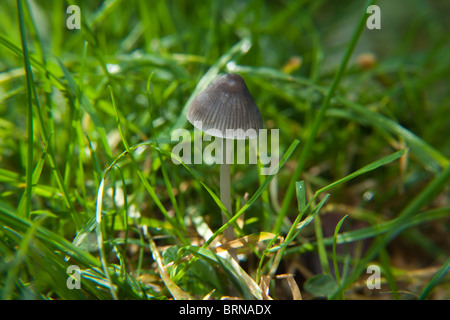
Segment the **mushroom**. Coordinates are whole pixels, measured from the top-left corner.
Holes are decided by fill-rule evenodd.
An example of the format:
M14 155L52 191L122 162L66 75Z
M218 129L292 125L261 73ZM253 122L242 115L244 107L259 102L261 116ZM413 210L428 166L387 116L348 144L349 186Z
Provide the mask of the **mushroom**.
M191 104L187 113L187 119L198 129L208 134L221 139L222 153L222 160L220 172L220 199L230 214L232 214L230 187L230 153L225 145L234 144L232 140L236 139L240 140L248 138L256 138L263 124L262 118L261 114L242 77L236 74L225 74L217 79L206 89L197 96ZM226 241L230 241L234 239L234 234L232 225L224 231L224 237ZM222 218L224 224L229 221L223 211Z

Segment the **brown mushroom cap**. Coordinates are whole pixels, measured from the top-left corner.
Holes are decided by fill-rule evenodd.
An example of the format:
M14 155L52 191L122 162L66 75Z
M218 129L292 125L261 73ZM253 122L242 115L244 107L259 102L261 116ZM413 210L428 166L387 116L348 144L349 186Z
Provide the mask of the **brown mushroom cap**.
M197 128L208 134L218 137L232 139L238 139L255 138L262 127L263 123L261 114L242 77L236 74L225 74L217 79L206 89L195 98L190 107L187 114L187 119Z

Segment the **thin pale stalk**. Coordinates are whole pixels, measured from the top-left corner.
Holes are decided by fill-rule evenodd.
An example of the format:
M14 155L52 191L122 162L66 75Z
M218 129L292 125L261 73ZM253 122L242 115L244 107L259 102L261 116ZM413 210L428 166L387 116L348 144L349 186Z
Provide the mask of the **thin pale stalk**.
M231 188L230 175L231 177L230 168L230 164L227 160L226 153L226 139L222 139L222 162L220 170L220 197L221 201L225 207L231 217L232 216L231 193ZM224 232L225 243L234 240L235 238L234 230L231 224ZM230 249L229 252L230 256L234 258L238 262L236 249ZM222 211L222 223L226 224L229 220L225 212Z
M220 169L220 198L225 207L231 215L232 209L231 205L230 180L230 164L222 163ZM233 240L234 234L233 227L231 226L225 230L224 235L228 241ZM223 224L227 223L228 219L225 213L226 212L222 212L222 220Z

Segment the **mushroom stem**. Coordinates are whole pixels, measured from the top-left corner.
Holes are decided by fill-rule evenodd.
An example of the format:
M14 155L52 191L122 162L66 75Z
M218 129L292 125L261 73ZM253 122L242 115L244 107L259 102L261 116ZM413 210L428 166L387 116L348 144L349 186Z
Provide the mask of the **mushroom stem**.
M225 207L231 215L232 212L231 202L230 185L230 164L222 163L220 169L220 198ZM231 241L234 235L232 225L225 230L224 235L227 241ZM227 223L228 219L224 212L222 212L222 220L223 224Z
M220 198L225 207L232 216L231 194L230 171L230 163L228 163L226 154L227 148L226 149L227 139L223 138L221 142L222 158L222 163L220 169ZM229 226L224 232L225 239L228 241L233 240L234 236L233 226ZM224 212L222 212L222 220L223 224L227 223L228 219Z
M231 194L230 171L230 163L227 162L226 149L226 141L225 137L222 141L222 163L220 169L220 197L221 201L224 205L228 212L232 215ZM226 242L233 241L235 236L232 224L224 231L224 237ZM235 249L230 249L229 254L238 262L237 253ZM224 212L222 212L222 220L223 224L227 223L228 219Z

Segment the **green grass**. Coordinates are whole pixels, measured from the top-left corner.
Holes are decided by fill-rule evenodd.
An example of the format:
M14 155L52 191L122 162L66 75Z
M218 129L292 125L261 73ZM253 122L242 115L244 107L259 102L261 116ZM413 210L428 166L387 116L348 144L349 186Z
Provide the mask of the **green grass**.
M81 30L68 30L65 1L15 1L1 2L0 49L0 299L216 299L231 295L246 299L293 299L449 299L449 190L450 172L449 105L450 51L447 16L450 6L444 2L376 1L381 8L382 30L366 29L366 7L375 1L247 1L176 2L158 1L68 1L81 9ZM171 132L179 128L193 129L185 117L190 104L217 76L227 71L242 74L262 113L266 128L280 129L280 169L275 175L257 175L262 165L231 165L233 210L231 220L222 226L221 211L225 210L219 196L219 165L173 163ZM367 266L378 265L381 271L381 289L367 289ZM218 248L216 242L231 224L241 240ZM80 268L81 290L67 288L74 280L66 269L73 264ZM239 264L223 255L229 245L236 246L242 258ZM359 61L363 53L375 54L374 64L365 68Z

